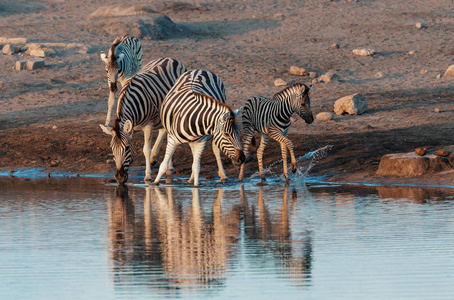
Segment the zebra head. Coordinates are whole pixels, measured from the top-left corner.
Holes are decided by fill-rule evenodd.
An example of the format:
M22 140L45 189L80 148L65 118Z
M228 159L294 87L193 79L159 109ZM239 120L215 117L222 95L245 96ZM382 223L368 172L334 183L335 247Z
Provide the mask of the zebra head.
M294 85L298 88L297 89L295 93L295 101L293 105L294 106L294 110L307 124L311 124L314 120L310 105L310 99L309 94L311 90L312 86L313 85L306 86L306 85L301 83L301 84Z
M123 184L127 182L128 178L128 172L130 164L132 163L135 155L135 152L131 140L132 136L133 128L131 121L126 121L122 129L120 127L117 120L115 121L115 125L114 129L100 125L100 126L104 132L112 136L111 147L115 162L116 166L116 171L115 178L119 184Z
M108 55L101 51L101 55L100 53L101 58L105 64L105 68L106 70L109 88L112 93L115 93L117 89L117 84L119 73L121 73L122 66L122 62L124 57L124 53L120 53L117 57L115 54L112 50L110 50Z
M241 165L245 160L245 156L242 150L240 139L240 129L236 122L235 117L241 113L242 107L238 110L232 111L228 106L224 104L228 109L228 111L222 114L219 119L217 126L215 128L215 132L213 136L214 141L221 151L231 159L234 165Z

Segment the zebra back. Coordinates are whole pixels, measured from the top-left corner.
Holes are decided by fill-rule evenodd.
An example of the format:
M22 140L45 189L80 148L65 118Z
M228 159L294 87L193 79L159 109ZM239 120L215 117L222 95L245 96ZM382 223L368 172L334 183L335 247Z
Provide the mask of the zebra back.
M144 125L152 122L156 129L162 128L159 112L160 107L165 97L174 85L178 78L186 71L186 67L179 61L171 58L161 58L152 61L145 66L140 72L128 80L122 89L118 100L117 111L114 128L119 129L129 119L134 127Z
M164 128L181 143L196 141L203 136L211 135L216 125L213 120L228 112L233 115L232 109L225 104L226 99L224 86L219 77L210 72L202 70L195 70L187 72L181 76L166 97L160 111Z

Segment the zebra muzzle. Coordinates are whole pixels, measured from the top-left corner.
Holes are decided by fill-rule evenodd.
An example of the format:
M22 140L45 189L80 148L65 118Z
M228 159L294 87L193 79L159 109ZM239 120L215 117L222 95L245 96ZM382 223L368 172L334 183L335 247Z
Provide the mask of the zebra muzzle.
M117 83L115 82L111 82L110 85L110 91L114 93L116 92L117 88Z
M245 161L245 156L243 151L239 149L236 149L236 156L234 161L233 162L234 165L240 165L244 163Z
M125 173L124 167L121 167L121 169L116 171L115 178L119 184L124 184L126 183L128 179L128 175L126 171Z

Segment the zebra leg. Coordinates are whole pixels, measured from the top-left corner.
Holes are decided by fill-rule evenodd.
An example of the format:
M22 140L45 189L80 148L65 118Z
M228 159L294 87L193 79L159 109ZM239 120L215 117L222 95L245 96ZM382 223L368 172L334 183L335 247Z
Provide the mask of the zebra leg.
M249 152L251 141L254 136L254 130L250 131L250 126L247 126L244 122L243 125L243 149L245 157L245 161L240 167L240 172L238 177L239 181L242 181L244 177L244 164L250 160L250 152Z
M220 181L225 181L228 179L226 175L225 171L223 167L221 157L220 150L215 143L213 139L212 145L212 149L214 154L215 155L218 166L218 174L220 177Z
M262 180L262 182L266 181L265 177L263 173L263 156L264 150L268 142L269 138L269 136L265 134L261 133L260 135L260 139L261 138L259 147L257 151L257 156L259 167L259 174Z
M114 93L110 91L109 94L108 103L108 107L106 120L105 125L106 127L110 125L109 124L111 120L111 111L114 105L115 101L115 95Z
M144 134L144 142L143 151L145 158L146 162L146 166L145 175L144 181L150 181L151 179L151 164L150 160L151 142L151 134L153 129L153 125L147 125L142 129Z
M164 128L158 130L158 136L155 142L151 151L151 164L154 165L156 164L156 159L158 155L164 139L167 133L167 132Z
M284 175L286 177L287 181L289 180L288 176L287 167L287 147L290 153L292 166L292 172L295 173L297 168L296 165L296 159L294 153L293 147L293 143L287 138L287 132L275 131L274 130L270 132L270 136L278 142L280 143L281 147L283 161Z
M287 168L287 148L285 144L281 142L280 144L281 148L282 157L283 163L283 172L287 182L289 182L289 178Z
M172 138L168 136L168 141L166 149L166 152L163 160L161 163L158 174L154 182L152 183L158 185L160 179L166 172L168 168L169 162L171 159L178 145L176 141Z
M199 175L200 169L200 163L201 155L205 147L206 143L206 141L200 141L198 142L193 142L189 143L190 146L192 151L193 157L192 172L191 177L189 181L191 183L193 180L194 186L198 186Z

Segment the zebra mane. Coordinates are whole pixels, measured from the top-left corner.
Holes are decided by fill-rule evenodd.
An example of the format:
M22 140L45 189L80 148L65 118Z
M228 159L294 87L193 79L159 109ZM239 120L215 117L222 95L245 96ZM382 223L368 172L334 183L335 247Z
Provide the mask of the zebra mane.
M236 124L236 120L235 115L232 109L226 104L211 96L195 91L193 91L194 94L199 96L204 97L213 101L214 101L220 106L226 108L230 113L232 117L233 115L233 123Z
M288 86L279 92L275 94L272 98L275 99L279 99L282 97L280 96L285 96L285 94L292 93L296 90L302 88L300 87L304 87L304 93L306 93L309 89L307 85L301 82L293 84L289 86Z
M125 36L118 36L113 42L109 51L109 60L112 67L115 67L115 62L116 58L115 53L115 49L122 41L127 35L123 35Z

